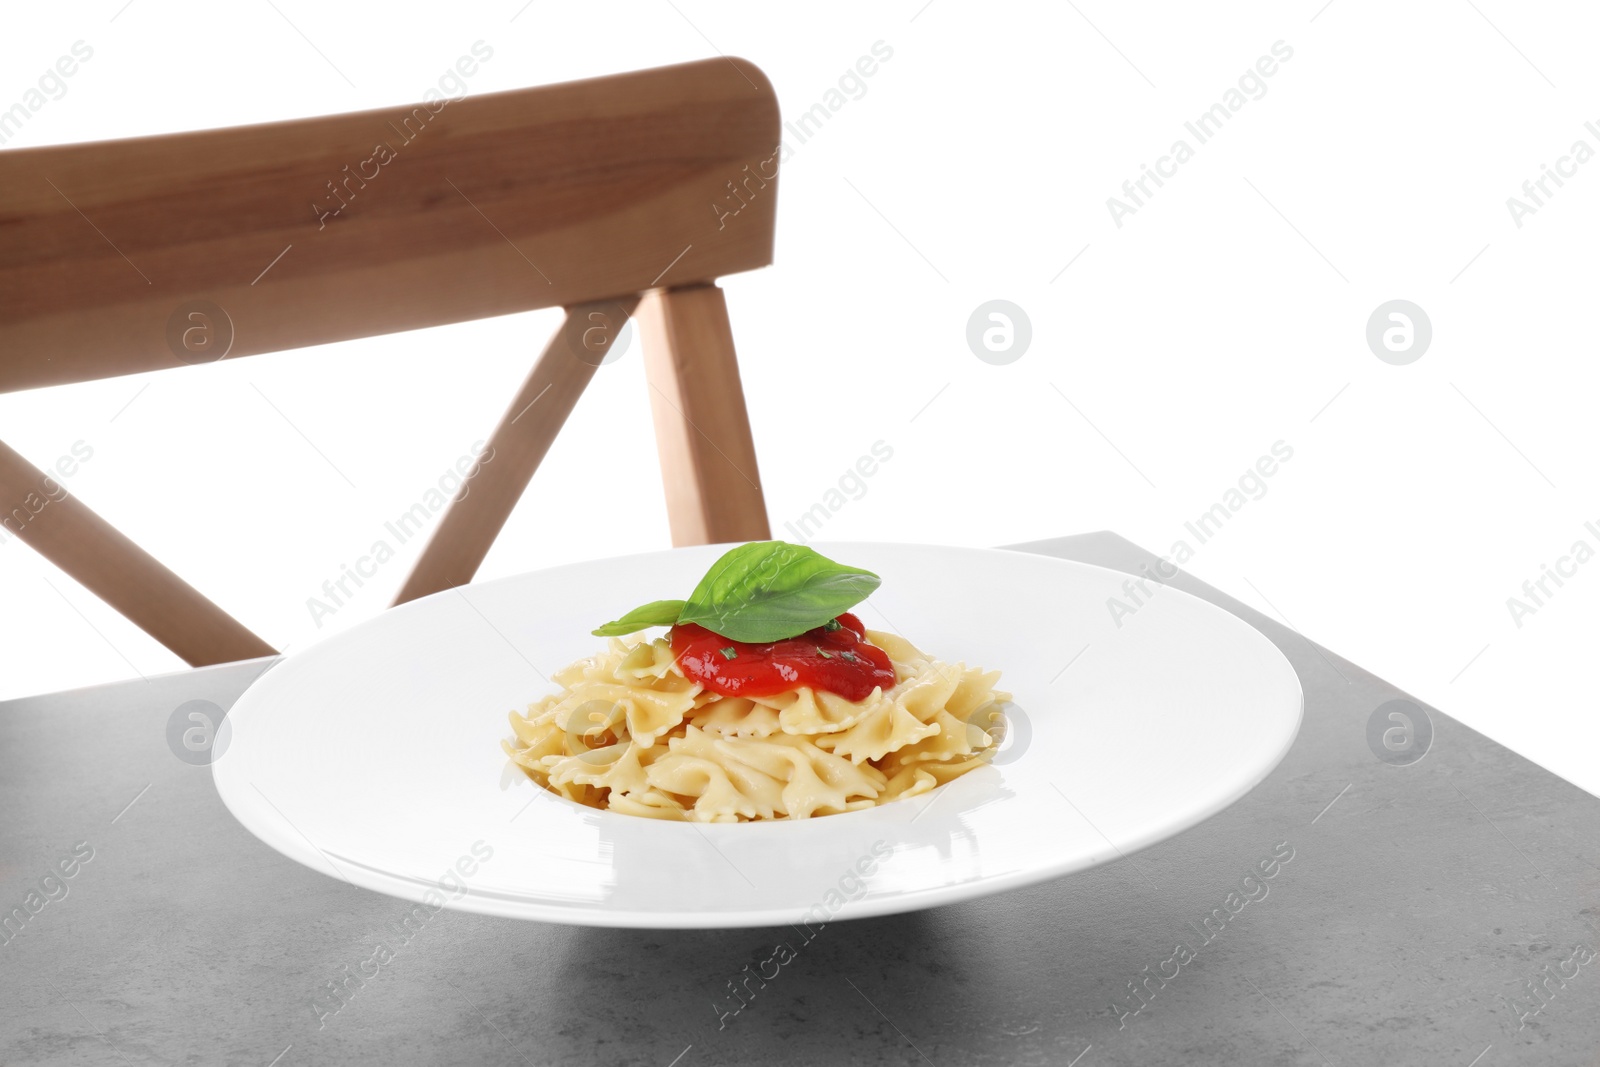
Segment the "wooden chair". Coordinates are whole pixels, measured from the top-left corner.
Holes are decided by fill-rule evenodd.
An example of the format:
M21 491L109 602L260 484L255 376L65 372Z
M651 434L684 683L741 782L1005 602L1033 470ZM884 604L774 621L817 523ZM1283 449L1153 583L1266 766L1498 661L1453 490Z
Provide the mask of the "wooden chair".
M565 84L354 114L174 135L0 152L0 392L60 385L561 305L567 314L488 440L495 457L449 505L395 603L469 582L625 319L637 309L673 540L678 545L770 537L724 296L715 279L772 262L780 117L772 87L758 68L740 59L719 59ZM273 654L275 650L4 444L0 448L0 522L193 666Z

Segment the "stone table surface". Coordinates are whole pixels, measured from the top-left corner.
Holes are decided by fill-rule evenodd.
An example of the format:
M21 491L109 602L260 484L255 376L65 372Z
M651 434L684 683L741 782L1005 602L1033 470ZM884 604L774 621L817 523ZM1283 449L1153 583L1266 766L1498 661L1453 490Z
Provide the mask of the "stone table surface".
M1303 727L1284 761L1242 800L1184 833L1112 864L1005 894L912 914L831 924L803 942L792 928L667 931L567 927L444 911L396 936L410 905L301 867L253 838L223 808L207 768L177 759L166 738L174 708L195 699L228 708L268 661L227 665L0 704L0 920L0 1063L143 1064L621 1064L663 1067L739 1064L1355 1065L1595 1064L1600 1061L1599 800L1433 709L1388 704L1405 694L1257 612L1182 573L1168 583L1220 605L1260 629L1294 664L1307 697ZM1099 532L1016 547L1136 572L1156 558L1117 535ZM731 980L783 942L797 954L737 1015L718 1019ZM327 993L383 942L393 948L387 965L336 1001Z

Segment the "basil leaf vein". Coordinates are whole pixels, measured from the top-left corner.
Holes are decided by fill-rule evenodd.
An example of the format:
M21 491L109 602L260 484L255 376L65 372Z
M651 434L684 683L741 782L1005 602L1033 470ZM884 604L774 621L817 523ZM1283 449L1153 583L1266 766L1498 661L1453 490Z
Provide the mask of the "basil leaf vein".
M677 621L697 623L718 634L742 642L771 642L795 636L822 625L862 601L880 586L880 578L872 572L839 564L805 546L773 541L749 543L731 550L714 564L686 602Z

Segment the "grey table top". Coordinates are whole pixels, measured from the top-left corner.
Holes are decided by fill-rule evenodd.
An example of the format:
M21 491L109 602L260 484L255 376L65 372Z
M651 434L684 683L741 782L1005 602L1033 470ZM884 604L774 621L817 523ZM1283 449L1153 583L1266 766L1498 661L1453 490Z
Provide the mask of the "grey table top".
M678 931L587 929L441 912L418 928L395 930L411 905L348 885L291 862L250 836L222 807L207 768L176 759L165 738L173 709L197 698L228 708L264 665L259 661L0 704L0 919L22 910L0 934L0 1063L116 1064L634 1064L667 1067L754 1063L1033 1064L1433 1064L1466 1067L1595 1063L1600 1055L1600 931L1600 801L1431 708L1427 755L1408 765L1427 729L1370 740L1403 724L1376 710L1402 693L1279 624L1182 573L1170 583L1221 605L1264 631L1295 665L1307 697L1303 729L1280 767L1241 801L1189 831L1119 862L1007 894L914 914L830 924L807 942L793 928ZM1090 534L1018 547L1134 571L1155 557L1113 534ZM783 942L796 954L737 1014L721 1020L731 980ZM393 949L386 966L333 1001L328 989L370 958L380 941Z

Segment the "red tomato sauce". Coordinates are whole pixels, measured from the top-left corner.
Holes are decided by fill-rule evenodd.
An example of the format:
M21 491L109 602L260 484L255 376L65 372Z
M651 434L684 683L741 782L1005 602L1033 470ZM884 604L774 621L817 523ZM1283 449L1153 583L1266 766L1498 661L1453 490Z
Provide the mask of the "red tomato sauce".
M796 637L770 643L749 643L733 641L696 624L678 624L670 630L670 641L682 673L707 689L726 696L767 696L803 687L835 693L850 701L862 701L877 687L887 690L897 682L888 654L865 640L865 629L857 617L846 612L832 622Z

